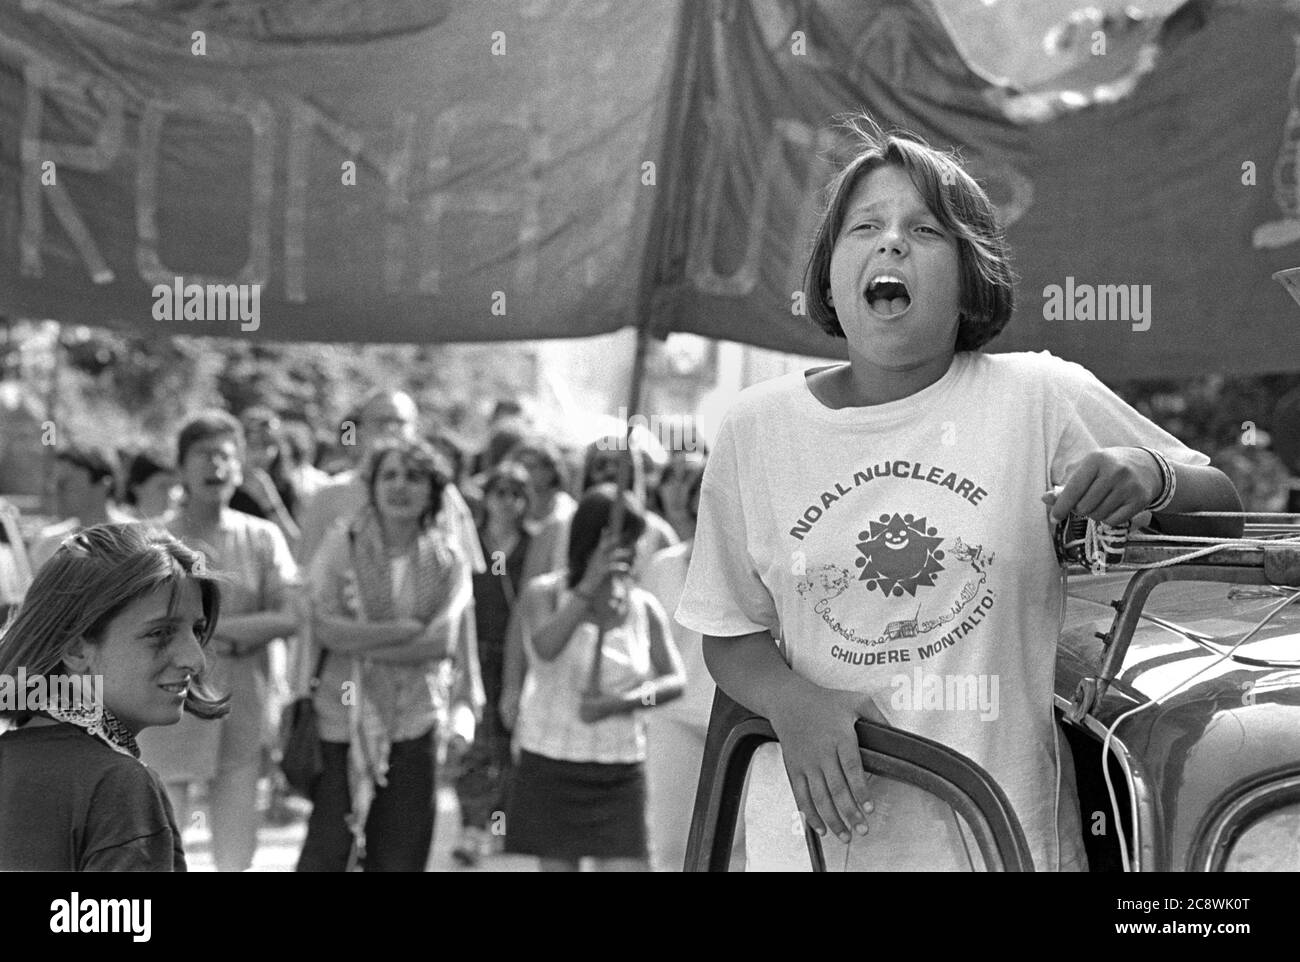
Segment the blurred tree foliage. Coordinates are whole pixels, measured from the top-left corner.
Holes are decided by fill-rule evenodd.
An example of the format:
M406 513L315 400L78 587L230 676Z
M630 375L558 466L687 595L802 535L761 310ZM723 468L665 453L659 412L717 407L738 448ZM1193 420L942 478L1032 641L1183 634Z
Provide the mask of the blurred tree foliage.
M488 413L477 409L497 396L510 396L521 390L508 365L501 363L502 349L480 357L451 345L390 345L279 343L230 338L150 337L98 328L15 323L0 344L0 372L6 377L24 380L34 398L55 405L55 421L64 436L127 448L170 444L183 422L205 408L219 407L237 414L252 405L265 405L288 417L305 420L325 436L336 436L341 422L350 417L366 394L378 387L408 390L417 400L428 424L471 430ZM53 350L56 333L62 351Z
M1200 378L1133 381L1109 385L1128 403L1191 447L1208 455L1234 481L1248 511L1284 511L1289 485L1294 474L1300 474L1300 465L1287 466L1269 447L1277 402L1290 391L1300 388L1300 374L1274 374L1235 378L1212 374Z
M59 333L63 360L56 375L46 372L32 382L33 394L43 399L52 395L48 377L57 377L57 422L65 435L126 448L170 444L184 420L212 405L238 413L253 405L266 405L286 416L305 420L328 438L368 392L379 386L409 390L430 422L479 438L493 399L527 392L523 365L506 363L512 349L504 344L475 349L456 345L285 344L245 339L156 338L89 327L64 327ZM1198 378L1131 381L1109 385L1127 402L1190 446L1207 454L1236 481L1248 509L1280 510L1291 473L1268 448L1277 400L1300 385L1300 373L1231 377L1213 374ZM11 333L0 344L0 375L30 381L17 357L24 351L23 335Z

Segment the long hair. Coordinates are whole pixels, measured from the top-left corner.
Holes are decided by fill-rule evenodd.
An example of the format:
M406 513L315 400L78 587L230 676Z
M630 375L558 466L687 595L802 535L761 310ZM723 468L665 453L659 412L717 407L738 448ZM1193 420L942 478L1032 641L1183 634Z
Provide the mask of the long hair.
M128 606L162 586L170 587L169 614L175 612L184 580L193 579L200 589L206 628L198 643L206 648L216 628L221 600L218 582L204 570L200 555L166 532L140 523L96 525L68 538L39 571L20 606L0 636L0 675L14 676L21 667L29 678L64 673L64 659L83 639L90 644L100 643L109 624ZM216 696L199 677L192 683L183 708L191 714L204 719L220 718L229 712L228 696ZM28 712L0 711L0 717L17 717Z

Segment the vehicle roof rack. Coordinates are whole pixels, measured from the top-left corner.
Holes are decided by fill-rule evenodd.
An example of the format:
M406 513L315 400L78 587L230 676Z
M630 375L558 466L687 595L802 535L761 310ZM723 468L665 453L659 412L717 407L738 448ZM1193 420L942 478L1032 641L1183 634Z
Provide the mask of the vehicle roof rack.
M1067 717L1077 722L1097 707L1122 666L1150 592L1166 581L1223 582L1300 590L1300 514L1248 512L1191 512L1178 517L1240 517L1246 520L1241 538L1184 537L1152 533L1129 534L1119 563L1108 565L1107 569L1135 570L1120 601L1109 602L1117 611L1109 630L1101 638L1105 652L1098 674L1080 680ZM1084 574L1092 570L1085 564L1067 565L1067 574Z

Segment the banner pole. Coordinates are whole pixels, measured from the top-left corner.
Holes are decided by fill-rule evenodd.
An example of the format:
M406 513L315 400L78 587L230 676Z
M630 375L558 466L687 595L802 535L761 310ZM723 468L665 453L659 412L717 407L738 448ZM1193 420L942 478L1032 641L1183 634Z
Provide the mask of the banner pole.
M53 494L53 477L56 451L60 445L58 421L60 391L65 349L63 339L64 328L61 322L54 320L55 334L52 349L52 360L50 377L45 400L45 414L46 422L54 427L54 444L45 444L45 425L42 425L42 444L44 448L42 462L42 490L43 508L47 506L52 514L57 513L58 507Z
M628 417L623 429L623 443L629 457L620 459L616 498L612 506L606 532L622 532L625 514L622 493L630 490L644 511L646 504L645 477L632 429L632 418L640 408L650 336L648 324L641 324L636 331L636 342L626 409ZM592 695L600 694L603 662L603 648L607 627L603 619L598 628L598 636L587 683L587 692Z

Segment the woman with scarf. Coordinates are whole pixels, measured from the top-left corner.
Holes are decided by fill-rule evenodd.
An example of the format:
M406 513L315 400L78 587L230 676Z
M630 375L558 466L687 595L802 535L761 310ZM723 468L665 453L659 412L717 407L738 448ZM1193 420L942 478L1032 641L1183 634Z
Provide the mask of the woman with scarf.
M170 800L157 773L143 763L135 736L150 726L175 726L184 712L208 722L229 712L225 698L215 697L200 680L207 648L216 631L221 594L216 584L205 575L200 555L161 530L130 524L94 526L67 538L39 573L0 643L0 678L25 678L21 701L0 709L0 851L0 871L186 871L180 832Z
M434 525L448 480L435 452L423 443L402 440L383 443L372 452L364 469L369 502L356 517L336 526L326 536L312 563L310 586L313 635L318 646L316 704L323 750L323 770L315 787L308 833L298 864L298 871L345 871L352 855L367 871L423 871L433 839L438 663L450 656L471 596L470 569L465 557Z

